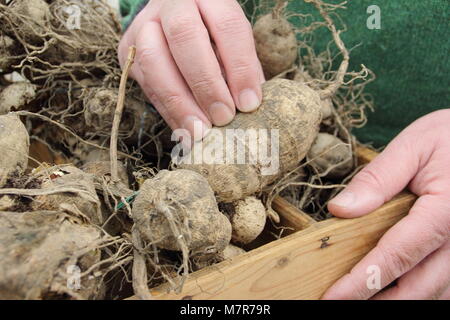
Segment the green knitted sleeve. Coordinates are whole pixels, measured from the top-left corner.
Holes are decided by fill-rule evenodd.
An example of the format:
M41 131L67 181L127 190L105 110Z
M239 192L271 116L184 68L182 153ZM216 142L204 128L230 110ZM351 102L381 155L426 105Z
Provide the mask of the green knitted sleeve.
M350 57L350 70L358 70L360 65L364 64L376 74L376 80L368 85L366 89L374 98L375 112L369 114L367 126L353 132L361 142L372 142L378 147L385 145L414 120L426 114L439 109L450 108L450 39L449 35L450 19L450 2L446 0L424 0L420 1L404 0L360 0L347 2L347 9L338 12L348 30L341 35L348 48L353 48ZM371 29L367 27L367 21L371 14L367 12L369 6L377 5L380 11L380 29ZM312 6L301 1L291 1L290 10L296 12L309 13L315 10ZM327 43L318 39L316 46L323 46Z
M149 1L150 0L120 0L120 11L123 18L122 19L122 24L123 30L126 30L130 23L132 22L134 18L140 11Z

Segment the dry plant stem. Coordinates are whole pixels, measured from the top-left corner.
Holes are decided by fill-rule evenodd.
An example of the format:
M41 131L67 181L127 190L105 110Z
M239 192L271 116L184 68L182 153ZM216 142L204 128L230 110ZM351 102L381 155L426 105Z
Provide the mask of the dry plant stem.
M90 193L79 189L75 187L66 186L64 187L59 187L40 189L9 189L11 188L0 189L0 195L7 195L30 196L37 196L54 194L63 193L69 193L82 194L86 196L91 197Z
M110 150L111 172L113 182L119 181L118 169L117 148L117 144L118 138L119 128L124 107L125 95L127 81L130 70L132 65L133 65L136 53L136 46L129 47L129 52L127 60L121 77L117 104L114 116L111 134Z
M277 0L276 6L275 7L272 13L273 20L274 19L279 19L283 13L283 12L286 7L288 3L288 1L284 0Z
M328 13L323 7L323 2L320 0L313 0L311 1L319 11L321 15L327 23L329 29L332 33L333 38L336 45L340 51L343 57L343 60L337 72L334 82L324 89L319 92L321 99L324 100L329 98L335 95L338 90L344 82L344 78L347 72L349 64L349 53L340 37L340 32L342 31L337 31L335 25L333 21L330 17Z
M142 246L142 241L139 232L133 227L132 236L133 244L134 248L133 253L134 251L133 266L132 270L133 276L133 288L135 293L140 299L145 300L153 300L153 298L148 287L147 282L148 281L145 256L141 253L143 249Z

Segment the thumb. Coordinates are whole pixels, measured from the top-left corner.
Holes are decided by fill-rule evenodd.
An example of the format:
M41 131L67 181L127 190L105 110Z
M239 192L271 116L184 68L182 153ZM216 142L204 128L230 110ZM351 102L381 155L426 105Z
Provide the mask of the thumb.
M373 211L388 201L394 196L405 188L415 175L419 168L419 156L410 142L408 135L402 134L392 141L384 151L362 170L356 175L345 189L328 203L328 209L333 215L344 218L351 218L361 216Z

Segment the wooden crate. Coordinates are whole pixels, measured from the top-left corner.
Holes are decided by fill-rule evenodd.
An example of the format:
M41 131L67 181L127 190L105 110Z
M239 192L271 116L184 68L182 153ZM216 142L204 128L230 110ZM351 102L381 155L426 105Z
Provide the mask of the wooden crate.
M181 293L168 292L166 285L150 290L155 299L319 299L333 283L346 273L371 250L386 231L408 213L417 197L408 192L403 192L391 201L369 215L354 219L342 219L334 218L320 222L315 221L280 197L273 202L273 207L281 216L281 225L291 227L295 230L292 234L252 250L245 254L190 274ZM360 149L359 156L361 161L367 163L375 157L376 153L367 149Z

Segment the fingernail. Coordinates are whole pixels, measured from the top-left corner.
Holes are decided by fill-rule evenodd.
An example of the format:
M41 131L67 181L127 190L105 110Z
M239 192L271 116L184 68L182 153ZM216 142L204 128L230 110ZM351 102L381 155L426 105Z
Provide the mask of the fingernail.
M338 194L335 198L330 201L330 204L335 205L341 207L345 207L345 208L353 206L356 200L355 194L349 191L342 191L342 192Z
M202 139L206 136L211 128L211 126L210 125L205 123L195 116L189 116L184 120L183 127L183 128L189 131L194 141L198 141Z
M246 89L241 92L239 99L240 105L239 110L243 112L251 112L257 109L259 106L261 102L258 96L254 90L250 89Z
M234 112L233 114L229 107L222 103L218 102L216 102L211 105L208 110L210 116L215 126L223 126L228 124L232 121L234 117Z

